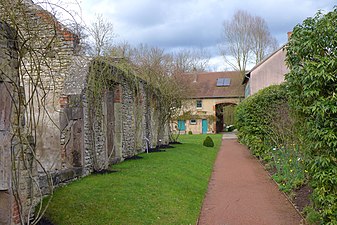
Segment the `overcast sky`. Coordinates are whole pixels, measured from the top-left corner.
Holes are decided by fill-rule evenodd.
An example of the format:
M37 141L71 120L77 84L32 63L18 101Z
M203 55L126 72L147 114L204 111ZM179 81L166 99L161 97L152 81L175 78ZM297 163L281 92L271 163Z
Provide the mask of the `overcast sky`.
M217 49L217 44L220 40L223 20L230 20L236 10L244 10L249 12L250 14L259 16L265 19L273 36L276 37L280 45L284 44L287 40L287 32L292 30L295 25L302 22L306 18L314 15L319 9L326 11L331 11L334 5L337 5L336 0L242 0L238 1L220 0L82 0L80 3L82 10L82 16L87 24L95 18L95 14L101 14L114 24L114 30L118 37L118 41L126 41L133 45L144 43L153 46L164 48L168 51L181 48L203 48L208 50L213 58L212 61L218 67L222 60ZM216 69L225 69L225 67Z

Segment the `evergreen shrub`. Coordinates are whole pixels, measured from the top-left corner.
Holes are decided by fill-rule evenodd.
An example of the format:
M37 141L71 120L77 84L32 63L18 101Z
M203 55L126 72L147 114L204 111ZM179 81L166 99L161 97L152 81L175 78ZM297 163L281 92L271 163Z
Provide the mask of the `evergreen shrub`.
M214 143L211 137L209 136L207 136L203 142L203 145L207 147L214 147Z
M337 117L337 44L337 7L332 11L325 14L319 11L314 17L308 18L294 28L289 42L286 48L287 52L286 61L289 67L290 71L286 76L289 95L289 101L292 108L296 113L298 122L298 129L302 136L305 137L304 148L310 157L309 165L310 183L313 189L312 200L313 204L312 209L316 211L316 214L311 211L308 215L320 215L320 224L337 224Z

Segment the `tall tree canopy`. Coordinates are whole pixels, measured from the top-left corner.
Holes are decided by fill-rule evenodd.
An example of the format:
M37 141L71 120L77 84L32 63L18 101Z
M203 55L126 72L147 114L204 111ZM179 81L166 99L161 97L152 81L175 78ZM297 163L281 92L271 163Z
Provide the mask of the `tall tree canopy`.
M225 62L234 69L240 71L245 72L248 63L251 62L257 63L259 62L270 53L276 49L278 45L277 41L270 33L266 21L262 18L258 16L253 16L245 11L240 10L236 12L231 20L225 20L223 23L222 37L220 45L220 50L225 59Z

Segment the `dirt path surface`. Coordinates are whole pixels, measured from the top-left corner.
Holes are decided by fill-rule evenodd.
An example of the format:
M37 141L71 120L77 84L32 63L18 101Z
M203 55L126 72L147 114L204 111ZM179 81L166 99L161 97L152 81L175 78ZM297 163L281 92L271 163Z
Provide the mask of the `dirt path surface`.
M236 139L224 136L221 148L218 154L213 171L198 223L198 225L297 225L301 224L301 217L285 197L278 189L277 185L272 181L268 174L255 158L251 155L248 149L244 146L238 143Z

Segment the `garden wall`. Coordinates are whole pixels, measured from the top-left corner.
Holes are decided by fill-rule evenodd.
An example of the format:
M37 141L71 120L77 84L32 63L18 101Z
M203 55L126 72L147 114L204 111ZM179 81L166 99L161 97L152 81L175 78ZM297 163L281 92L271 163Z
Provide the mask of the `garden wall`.
M107 63L99 64L100 66L109 67L109 72L114 81L106 87L98 92L103 94L93 103L90 98L90 90L88 82L90 76L97 76L88 71L90 67L93 70L94 61L86 60L87 65L84 70L80 68L76 69L71 69L72 75L66 80L64 92L64 96L62 102L66 102L60 121L68 121L67 125L62 126L67 128L62 136L65 137L65 154L76 151L79 153L76 158L79 163L75 165L73 160L68 162L68 166L83 166L83 174L88 174L94 171L106 170L110 164L122 161L146 150L146 148L154 148L162 144L168 144L169 138L167 125L160 117L160 112L154 106L159 103L155 96L151 91L146 83L140 79L136 79L136 82L130 82L130 78L125 75L112 64ZM78 143L82 143L72 150L66 150L72 147L69 137L74 137L82 132L83 128L83 141ZM76 121L67 112L76 110L77 114L80 106L82 114L77 117L82 119ZM78 125L78 129L72 128L75 124L82 120L83 126ZM83 66L74 64L74 68ZM64 158L71 158L71 155ZM81 61L86 61L83 57ZM84 150L75 150L82 148ZM76 71L87 75L80 74Z
M38 219L41 214L33 216L34 208L43 196L51 192L54 187L97 171L105 170L110 165L130 157L161 144L169 144L168 125L161 119L162 115L156 107L160 103L147 84L141 78L131 84L124 72L116 69L114 64L107 65L111 70L111 76L117 78L110 85L99 90L102 95L98 102L98 108L88 97L88 80L94 75L90 72L91 60L84 57L76 56L77 36L71 33L50 14L29 1L14 1L12 7L13 11L5 11L7 1L0 1L0 21L10 17L2 16L10 12L14 19L0 24L0 65L0 213L0 224L19 224ZM24 40L27 46L17 45L17 39ZM94 113L93 106L102 113ZM15 27L21 31L17 32L9 27Z
M37 180L37 169L35 160L33 159L34 149L34 145L32 139L25 134L25 122L24 107L20 104L20 100L25 96L18 79L18 51L17 32L6 23L0 21L0 114L0 224L18 224L22 221L27 222L32 214L32 210L36 204L37 187L35 183Z

